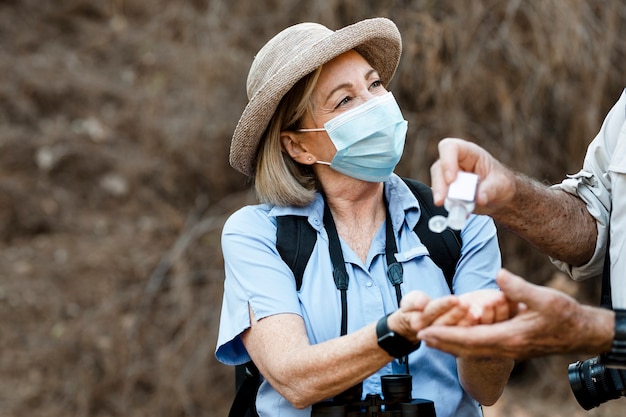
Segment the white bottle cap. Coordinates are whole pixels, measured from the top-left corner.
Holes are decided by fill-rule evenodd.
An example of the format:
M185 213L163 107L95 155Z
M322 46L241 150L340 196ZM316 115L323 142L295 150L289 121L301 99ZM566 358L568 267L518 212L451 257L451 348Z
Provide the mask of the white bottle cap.
M450 184L447 197L450 199L466 201L474 201L478 182L478 177L476 174L460 171L459 171L454 182Z

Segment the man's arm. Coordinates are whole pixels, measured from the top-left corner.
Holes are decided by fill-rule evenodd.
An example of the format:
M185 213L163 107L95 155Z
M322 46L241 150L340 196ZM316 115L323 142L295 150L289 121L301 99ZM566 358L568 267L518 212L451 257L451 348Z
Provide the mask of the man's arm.
M576 266L586 263L594 253L597 231L596 221L589 213L584 202L577 197L560 190L550 188L526 176L512 171L497 160L484 149L473 143L459 139L446 138L439 143L439 159L431 168L431 177L435 204L443 204L450 183L454 181L459 170L476 173L480 178L476 198L476 213L490 215L497 223L519 235L541 251L552 257Z
M597 227L595 219L589 213L584 202L579 198L562 190L550 188L522 174L514 173L515 191L510 202L492 213L493 219L499 224L510 230L526 240L543 253L574 266L584 265L593 255L597 236Z

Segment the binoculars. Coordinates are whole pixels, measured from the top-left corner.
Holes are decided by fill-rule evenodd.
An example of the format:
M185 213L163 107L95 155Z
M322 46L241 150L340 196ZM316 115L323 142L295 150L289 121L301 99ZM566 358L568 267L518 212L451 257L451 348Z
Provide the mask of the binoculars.
M405 374L381 375L382 397L378 394L368 394L362 400L362 384L357 385L344 392L330 401L321 402L313 405L311 417L436 417L434 403L428 400L411 398L412 384L412 376Z

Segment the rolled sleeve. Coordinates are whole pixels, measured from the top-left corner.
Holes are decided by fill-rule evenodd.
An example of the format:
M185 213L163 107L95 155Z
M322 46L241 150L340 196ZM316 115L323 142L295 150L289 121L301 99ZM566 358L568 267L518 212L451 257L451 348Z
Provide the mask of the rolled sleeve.
M502 264L496 228L491 217L480 215L471 215L462 232L463 247L453 283L454 294L462 294L486 288L498 289L495 277Z
M564 191L579 197L586 203L587 209L596 221L597 229L597 238L594 253L587 263L579 266L575 266L551 257L549 258L555 266L575 280L580 281L599 276L602 272L607 243L609 218L610 214L610 192L604 187L598 186L593 174L581 170L579 173L570 176L561 183L553 187Z
M609 231L608 227L611 214L612 201L614 197L612 194L611 171L616 160L622 161L625 156L625 150L626 144L619 144L619 138L624 135L626 112L626 92L623 91L620 98L611 109L604 120L599 132L588 147L585 157L583 167L577 174L571 175L554 187L579 197L586 203L587 209L596 221L598 233L594 254L586 264L579 266L574 266L553 258L550 259L557 267L571 276L574 280L582 280L602 275Z

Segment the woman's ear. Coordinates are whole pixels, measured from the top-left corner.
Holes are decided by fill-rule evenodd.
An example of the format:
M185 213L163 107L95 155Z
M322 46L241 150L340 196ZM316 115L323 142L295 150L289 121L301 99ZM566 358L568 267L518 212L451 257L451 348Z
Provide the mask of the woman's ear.
M298 139L298 134L294 132L284 131L280 134L280 139L283 152L287 153L293 160L299 163L309 165L313 164L316 159L312 154L307 151L305 147L302 146L302 142Z

